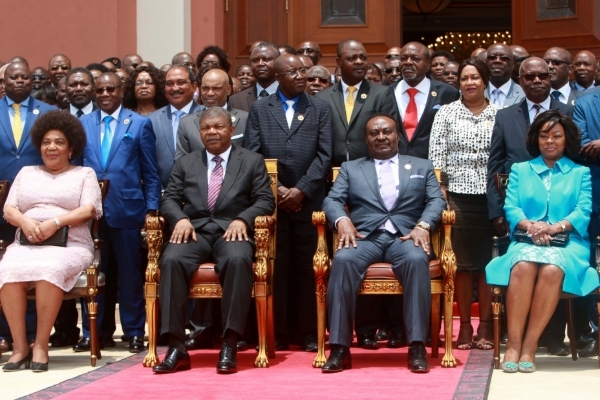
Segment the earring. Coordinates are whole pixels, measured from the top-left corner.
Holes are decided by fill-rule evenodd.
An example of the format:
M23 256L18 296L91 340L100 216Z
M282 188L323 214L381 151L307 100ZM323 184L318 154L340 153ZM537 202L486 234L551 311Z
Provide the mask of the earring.
M71 154L69 154L68 158L70 161L71 157Z

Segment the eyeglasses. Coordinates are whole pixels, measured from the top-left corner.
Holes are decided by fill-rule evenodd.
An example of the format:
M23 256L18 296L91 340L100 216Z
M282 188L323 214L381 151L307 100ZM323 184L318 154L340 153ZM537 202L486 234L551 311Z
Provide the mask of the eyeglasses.
M298 49L297 52L298 53L301 55L308 54L313 54L317 52L315 49L309 48L300 48L302 49Z
M394 72L399 74L400 73L400 69L397 67L389 67L391 68L387 68L383 71L387 74L391 74L394 73Z
M387 54L383 57L387 60L395 60L400 58L399 54Z
M70 70L70 66L64 65L58 66L56 65L51 67L51 70L56 71L60 69L64 71L66 71Z
M304 67L297 70L291 70L286 72L278 73L280 75L287 75L293 78L294 77L298 75L303 76L304 76L307 74L308 70L308 68Z
M542 81L547 80L548 80L550 75L547 71L546 73L529 73L521 75L525 80L529 81L533 81L537 78Z
M179 80L177 81L167 81L165 84L166 87L171 88L175 86L176 85L181 87L186 85L191 82L188 80Z
M220 62L218 61L202 61L201 64L203 66L213 65L214 66L219 66L220 64Z
M506 55L488 55L487 58L488 61L495 61L496 59L500 59L500 61L506 63L512 60L512 58Z
M445 76L450 76L450 75L458 77L458 72L448 71L443 71L442 75Z
M121 86L107 86L103 88L99 87L95 88L95 93L98 95L100 95L104 93L105 91L110 94L114 93L117 89L121 88Z
M322 84L327 84L329 81L327 79L314 77L309 77L308 79L307 77L307 82L311 83L315 83L317 81Z
M31 79L34 80L45 80L48 78L44 75L31 75Z
M563 60L549 59L544 59L545 62L549 65L554 64L552 65L558 66L566 64L571 64L568 62Z
M137 87L139 87L144 85L149 86L154 85L154 82L153 82L149 80L144 81L138 80L139 81L135 81L134 84Z

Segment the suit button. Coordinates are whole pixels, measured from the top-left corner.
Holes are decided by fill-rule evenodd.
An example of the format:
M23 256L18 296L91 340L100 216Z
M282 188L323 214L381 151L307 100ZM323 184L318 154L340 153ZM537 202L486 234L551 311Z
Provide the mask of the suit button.
M16 155L16 159L20 159L20 155Z
M409 145L408 150L412 150L412 146L410 146Z
M291 140L287 140L287 143L290 144L291 142Z
M350 142L348 139L346 143L348 146L350 143Z
M214 215L210 215L210 218L213 219L214 217Z

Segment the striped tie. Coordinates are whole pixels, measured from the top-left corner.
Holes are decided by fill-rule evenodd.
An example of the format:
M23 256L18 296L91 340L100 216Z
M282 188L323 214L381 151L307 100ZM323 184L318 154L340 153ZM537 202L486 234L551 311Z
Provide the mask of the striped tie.
M19 147L22 136L23 130L23 126L20 111L20 104L14 103L13 102L12 106L14 110L13 127L13 133L16 147Z
M216 165L212 172L208 186L208 192L207 203L209 211L212 212L216 202L222 184L223 178L223 168L221 164L223 160L220 156L216 156L212 159L216 164Z

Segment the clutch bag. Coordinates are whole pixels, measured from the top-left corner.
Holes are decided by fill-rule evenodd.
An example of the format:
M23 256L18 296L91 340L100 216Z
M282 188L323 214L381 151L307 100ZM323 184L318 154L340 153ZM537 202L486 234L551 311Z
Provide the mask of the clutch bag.
M559 233L554 235L550 241L550 246L559 247L565 247L568 243L570 238L570 234L565 232ZM533 244L532 237L528 235L525 230L518 229L513 233L513 237L515 241Z
M19 242L21 245L36 246L53 246L66 247L67 243L68 233L68 227L67 225L58 229L52 236L41 242L37 243L33 243L29 241L23 231L19 231Z

